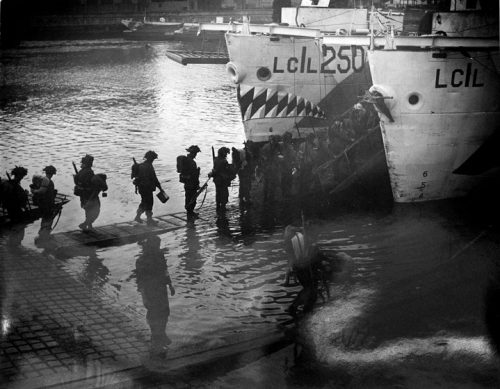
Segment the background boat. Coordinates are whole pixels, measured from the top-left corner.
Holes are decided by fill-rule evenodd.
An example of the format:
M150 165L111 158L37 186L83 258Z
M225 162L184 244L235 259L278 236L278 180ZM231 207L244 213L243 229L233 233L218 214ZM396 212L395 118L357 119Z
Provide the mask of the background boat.
M162 18L158 21L149 21L135 22L128 19L122 20L122 24L126 26L127 30L123 31L123 39L132 40L166 41L172 35L174 31L182 27L182 23L178 22L167 22Z

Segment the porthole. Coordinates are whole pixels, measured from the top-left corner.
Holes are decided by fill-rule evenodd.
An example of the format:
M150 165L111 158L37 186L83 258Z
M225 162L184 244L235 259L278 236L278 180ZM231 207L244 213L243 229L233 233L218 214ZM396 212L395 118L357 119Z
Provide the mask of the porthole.
M266 81L270 79L271 77L271 71L266 67L260 67L257 71L257 78L262 81Z
M420 99L418 95L416 94L412 94L408 97L408 101L411 105L415 105L419 103Z
M415 91L408 93L406 96L406 107L411 110L416 111L420 110L423 106L424 102L424 99L421 93Z

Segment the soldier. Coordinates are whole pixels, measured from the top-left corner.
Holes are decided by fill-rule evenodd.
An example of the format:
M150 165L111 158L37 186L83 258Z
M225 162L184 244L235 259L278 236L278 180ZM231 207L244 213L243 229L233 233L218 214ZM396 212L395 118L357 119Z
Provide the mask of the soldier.
M180 182L184 184L185 194L185 208L187 212L187 217L190 219L198 218L198 214L194 212L196 204L196 197L200 182L199 183L200 170L195 161L197 153L201 152L200 148L196 145L192 145L185 150L188 151L187 156L180 156L177 160L177 169L180 174Z
M80 229L84 230L88 229L88 225L87 220L91 219L89 212L90 207L86 207L92 193L91 181L94 176L94 172L92 168L94 157L88 154L86 154L81 160L81 169L74 176L74 181L75 185L74 194L80 197L81 208L85 210L85 221L78 225Z
M11 175L7 181L2 181L2 199L3 207L8 211L9 218L13 223L21 220L23 216L23 210L26 208L28 199L27 191L21 187L20 183L25 176L27 175L28 171L25 167L17 166L11 171Z
M147 225L152 226L159 224L152 218L153 198L153 193L157 188L163 191L156 175L153 165L153 161L159 157L155 152L150 150L144 154L144 160L138 167L137 176L135 182L138 188L141 198L141 202L137 210L136 216L134 220L139 223L144 222L141 218L142 213L146 212L147 221Z
M273 202L277 185L279 185L280 175L280 166L282 157L280 150L278 138L272 134L269 138L269 142L263 146L260 155L259 166L259 170L263 175L263 182L264 202Z
M299 306L303 306L303 313L310 312L313 308L317 298L317 281L314 276L312 265L318 253L316 245L309 241L304 227L297 227L290 225L285 228L284 238L285 250L288 255L288 267L285 282L285 286L289 286L289 279L291 274L295 275L303 289L298 294L295 299L289 307L288 312L295 317Z
M244 148L240 150L233 148L233 164L237 170L237 172L239 179L239 199L242 204L250 204L251 188L255 170L255 162L254 145L251 140L244 142Z
M42 178L39 187L31 186L31 191L33 195L33 202L39 207L42 218L39 233L40 238L47 238L50 233L52 228L52 224L55 214L54 210L55 204L55 198L57 193L52 178L57 172L56 167L49 165L43 169L46 175Z
M218 154L216 158L214 158L214 167L210 175L213 179L216 187L216 205L217 211L225 212L226 205L228 201L228 188L235 176L232 166L227 162L227 156L230 152L229 148L225 147L221 147L218 151Z
M316 136L312 133L307 135L305 142L300 145L299 152L299 161L300 165L299 176L300 198L303 207L310 205L310 201L308 201L308 197L312 189L314 181L314 176L312 172L317 156L317 151L315 143Z
M107 177L105 174L99 173L94 175L91 179L90 186L90 193L85 205L86 216L86 220L79 226L82 230L87 231L94 230L92 225L98 217L100 213L100 205L99 193L107 191L108 188L106 183ZM103 193L103 197L106 195Z
M297 165L297 154L293 146L292 141L292 135L290 132L286 131L283 135L282 149L281 152L283 156L280 167L281 175L281 185L282 197L285 199L289 199L291 195L293 179L293 172Z

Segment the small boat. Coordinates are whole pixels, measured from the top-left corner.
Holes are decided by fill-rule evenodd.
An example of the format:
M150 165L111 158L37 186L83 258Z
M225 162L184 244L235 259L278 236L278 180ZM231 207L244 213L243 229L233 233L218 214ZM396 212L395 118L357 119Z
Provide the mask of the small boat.
M135 22L129 19L122 20L122 24L127 27L127 30L123 31L123 35L124 39L129 40L161 41L170 40L172 39L174 31L182 27L183 23L179 22L167 22L163 17L158 21L149 21Z
M41 217L40 208L33 203L33 197L31 193L28 196L28 202L26 207L22 215L23 217L23 221L31 222ZM69 196L61 193L57 193L54 204L55 209L60 209L64 205L70 201ZM7 210L0 206L0 227L8 224L10 221Z

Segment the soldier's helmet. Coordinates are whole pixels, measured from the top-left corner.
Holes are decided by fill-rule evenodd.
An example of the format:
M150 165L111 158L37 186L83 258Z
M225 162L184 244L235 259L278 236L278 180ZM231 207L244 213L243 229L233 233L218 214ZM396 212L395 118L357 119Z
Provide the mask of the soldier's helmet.
M283 135L282 137L283 141L287 142L292 140L292 133L291 133L288 131L286 131Z
M81 160L81 164L83 164L87 166L92 166L94 159L94 157L88 154L86 154Z
M11 170L11 175L17 178L19 178L21 179L27 175L28 171L27 169L21 166L14 166L16 167Z
M52 174L52 175L56 174L57 170L56 169L53 165L49 165L47 166L42 170L44 171L48 174Z
M158 158L158 154L155 152L151 150L150 150L146 152L144 156L144 159L149 160L153 160Z
M189 152L190 153L196 153L201 152L200 148L196 145L191 145L190 147L185 150Z
M230 153L230 149L226 147L221 147L218 151L218 156L221 157L225 157Z

